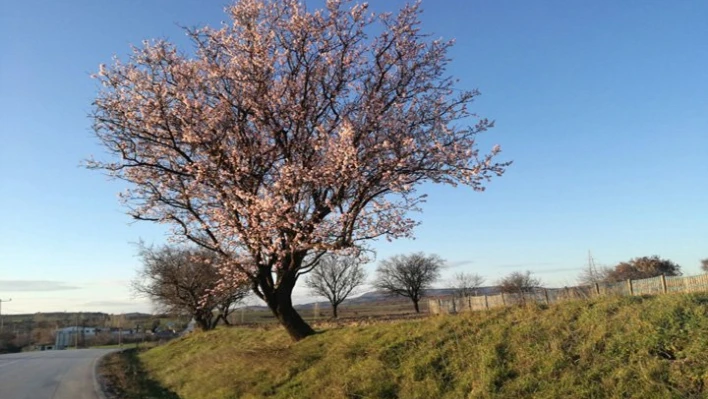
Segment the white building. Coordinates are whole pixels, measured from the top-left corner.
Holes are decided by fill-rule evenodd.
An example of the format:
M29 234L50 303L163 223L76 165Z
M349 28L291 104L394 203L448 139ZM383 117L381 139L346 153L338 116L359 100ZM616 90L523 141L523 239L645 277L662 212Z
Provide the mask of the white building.
M75 346L77 343L82 344L88 339L95 337L97 333L97 329L93 327L84 327L73 326L56 330L55 349L64 349L71 346Z

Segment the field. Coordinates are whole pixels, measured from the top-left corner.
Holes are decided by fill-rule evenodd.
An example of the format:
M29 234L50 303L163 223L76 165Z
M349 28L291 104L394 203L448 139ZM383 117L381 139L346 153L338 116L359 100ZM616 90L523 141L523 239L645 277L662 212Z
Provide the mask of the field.
M552 306L536 305L416 319L318 326L321 333L293 344L281 329L232 327L192 335L136 355L132 351L133 368L138 367L142 382L133 387L148 386L150 397L196 399L219 398L580 398L703 398L708 396L708 294L681 294L646 297L601 298L589 301L570 301ZM113 357L111 361L129 361Z
M417 316L416 315L411 301L406 299L389 298L375 302L365 303L342 304L339 308L339 319L344 322L370 319L374 320ZM256 308L248 308L243 311L236 309L229 318L233 325L245 324L252 325L265 325L278 323L270 310L264 307ZM329 304L322 303L316 308L311 305L304 307L299 307L298 312L308 323L317 323L330 319L332 314ZM421 315L428 314L427 300L421 300L420 305Z

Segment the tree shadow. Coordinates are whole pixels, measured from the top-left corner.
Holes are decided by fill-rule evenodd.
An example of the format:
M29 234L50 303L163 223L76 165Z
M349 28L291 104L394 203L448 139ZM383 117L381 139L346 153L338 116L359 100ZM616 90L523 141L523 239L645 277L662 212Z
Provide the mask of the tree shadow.
M133 399L142 399L146 398L157 399L181 399L179 395L169 389L164 387L157 381L151 378L143 366L138 356L139 352L137 349L128 349L123 351L114 353L106 356L102 362L100 369L101 378L104 386L110 398Z

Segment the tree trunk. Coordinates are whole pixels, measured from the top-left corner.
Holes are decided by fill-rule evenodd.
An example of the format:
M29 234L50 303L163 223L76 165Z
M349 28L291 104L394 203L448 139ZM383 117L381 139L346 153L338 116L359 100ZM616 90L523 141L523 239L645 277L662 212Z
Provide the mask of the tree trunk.
M208 331L212 329L211 322L212 321L208 320L204 317L199 316L195 316L194 318L197 325L200 330L204 331Z
M295 273L284 273L280 278L278 286L274 289L262 283L259 284L264 296L263 298L275 316L293 340L298 341L316 333L302 318L292 306L291 294L296 282L297 278Z
M290 299L289 297L288 300L277 303L275 309L271 308L271 309L280 322L294 341L298 341L311 335L315 334L315 332L302 318L292 306Z
M333 319L334 318L338 318L338 312L337 314L338 305L336 304L332 304Z
M420 313L419 306L419 300L417 299L412 299L412 300L414 304L415 311L416 313Z
M231 326L231 324L228 319L228 317L231 313L232 311L230 308L231 303L228 303L224 305L218 305L216 308L218 312L218 315L216 320L214 323L215 327L218 323L219 319L221 319L226 326Z
M212 328L216 328L217 327L220 320L222 320L225 325L230 326L230 324L227 319L226 316L225 317L223 313L220 313L214 320L212 324Z

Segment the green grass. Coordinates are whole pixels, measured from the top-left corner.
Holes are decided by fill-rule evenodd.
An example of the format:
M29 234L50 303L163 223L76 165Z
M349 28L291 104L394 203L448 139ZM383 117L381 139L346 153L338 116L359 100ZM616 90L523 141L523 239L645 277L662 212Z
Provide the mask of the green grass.
M297 343L292 343L281 329L222 328L212 332L195 334L140 354L140 360L152 379L185 399L233 398L519 398L708 398L708 295L666 295L654 297L628 297L563 303L558 305L503 309L406 321L383 322L374 324L333 327Z

